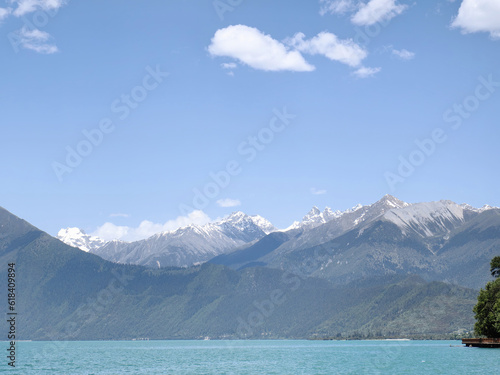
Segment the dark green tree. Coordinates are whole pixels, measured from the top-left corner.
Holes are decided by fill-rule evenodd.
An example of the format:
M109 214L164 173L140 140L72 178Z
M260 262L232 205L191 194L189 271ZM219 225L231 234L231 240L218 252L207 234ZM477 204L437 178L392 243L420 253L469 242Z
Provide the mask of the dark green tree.
M490 271L492 276L496 278L500 277L500 256L496 256L498 257L494 257L490 263L491 266Z
M500 257L494 257L490 263L492 276L496 277L496 280L487 283L485 289L481 289L478 297L478 301L473 310L475 314L476 322L474 328L476 335L485 336L489 338L496 338L500 337Z

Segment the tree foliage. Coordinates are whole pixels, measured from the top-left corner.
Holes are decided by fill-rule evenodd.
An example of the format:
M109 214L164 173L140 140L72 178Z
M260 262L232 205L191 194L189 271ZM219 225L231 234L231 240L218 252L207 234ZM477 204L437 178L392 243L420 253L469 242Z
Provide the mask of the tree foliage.
M500 337L500 257L494 257L490 263L492 276L496 277L496 280L487 283L486 288L481 290L478 296L478 301L473 310L475 314L476 321L474 329L477 335L493 338Z
M491 266L490 271L492 276L496 278L500 277L500 256L496 256L498 257L494 257L490 263Z

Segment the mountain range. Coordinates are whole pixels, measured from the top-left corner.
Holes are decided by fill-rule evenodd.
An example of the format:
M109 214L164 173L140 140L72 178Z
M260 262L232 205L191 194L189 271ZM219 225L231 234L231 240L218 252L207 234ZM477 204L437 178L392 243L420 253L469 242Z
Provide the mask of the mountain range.
M364 277L400 274L404 275L415 274L429 281L444 281L476 289L481 287L487 280L487 269L489 260L500 252L500 209L488 206L478 208L445 200L410 204L387 194L378 201L370 205L359 205L344 211L334 211L327 207L322 213L316 206L302 218L283 230L278 230L270 222L258 215L249 216L241 212L236 212L221 220L201 226L192 225L169 232L160 233L144 240L133 242L112 241L108 242L87 235L74 227L59 231L58 238L70 245L92 253L112 262L142 265L154 268L171 266L187 267L208 262L228 266L236 270L247 267L260 266L326 279L337 284L347 283Z
M476 289L482 287L488 280L488 264L492 258L500 253L500 210L489 206L479 209L445 200L436 202L408 204L390 196L385 196L380 201L347 213L311 229L296 229L279 233L273 233L234 252L216 257L210 262L240 269L250 266L264 266L326 279L335 283L347 283L360 278L397 274L415 274L427 280L444 281Z
M69 245L100 256L108 260L119 263L144 265L152 267L170 266L185 267L202 263L218 255L230 252L239 247L255 241L270 233L278 231L269 221L258 215L250 216L238 211L221 220L201 226L194 224L171 231L161 232L141 241L128 242L117 240L107 241L95 236L89 235L82 229L71 227L62 229L57 233L57 238ZM354 208L343 212L339 211L333 212L328 206L322 213L317 207L313 207L309 213L305 215L301 222L296 221L286 230L299 229L311 229L341 216L345 213L353 211L362 206L358 205Z
M238 211L218 221L201 226L194 224L172 231L162 232L140 241L128 242L116 240L108 241L86 234L82 229L69 227L61 230L57 233L57 238L69 245L100 256L108 260L119 263L144 265L152 267L170 266L185 267L202 263L218 255L229 253L240 247L254 242L273 232L292 232L296 230L307 231L332 221L337 222L341 227L349 228L357 223L377 216L394 206L384 207L376 206L371 215L366 215L367 206L358 205L345 211L334 211L327 206L322 212L315 206L303 217L302 221L296 221L284 230L279 230L267 220L258 215L249 216L242 212Z
M296 273L278 268L248 266L237 270L226 266L209 263L186 268L166 267L159 268L113 263L64 243L0 207L0 273L6 275L9 264L16 263L16 339L43 340L87 340L147 338L156 339L233 338L390 337L456 337L471 329L473 322L472 308L478 291L438 281L430 282L417 275L398 273L364 277L337 284L325 278L308 276L315 268L298 269ZM269 233L248 246L271 245L312 229L294 229L290 231ZM485 222L492 223L491 217L483 216L482 221L469 221L468 231L480 231L479 240L496 235L496 224L481 234ZM7 277L0 278L0 298L7 302ZM0 305L0 313L7 313L7 303ZM496 214L489 210L476 214L476 218L489 213ZM312 253L311 264L316 264Z

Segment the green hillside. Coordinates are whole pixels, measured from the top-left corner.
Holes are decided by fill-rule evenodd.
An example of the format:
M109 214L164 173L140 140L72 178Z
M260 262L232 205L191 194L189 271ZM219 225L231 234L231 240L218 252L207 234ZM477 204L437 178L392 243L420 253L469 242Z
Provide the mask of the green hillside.
M50 340L79 340L147 338L155 339L232 338L303 338L361 334L368 335L382 334L392 336L449 334L461 329L470 330L474 323L472 311L477 292L441 283L428 283L415 276L389 276L358 281L338 287L323 279L304 278L278 270L256 267L236 271L221 265L210 264L186 269L163 269L153 270L142 267L113 264L93 255L68 246L0 208L0 272L6 275L8 263L16 262L17 339ZM0 279L1 299L6 302L6 277ZM7 303L2 303L2 312L6 313Z

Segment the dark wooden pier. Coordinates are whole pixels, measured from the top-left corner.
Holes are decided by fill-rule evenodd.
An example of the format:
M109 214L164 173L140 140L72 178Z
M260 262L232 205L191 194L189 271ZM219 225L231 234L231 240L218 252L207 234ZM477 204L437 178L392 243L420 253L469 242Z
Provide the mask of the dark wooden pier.
M468 347L491 348L500 348L500 338L475 338L471 339L462 339L462 344L466 345Z

